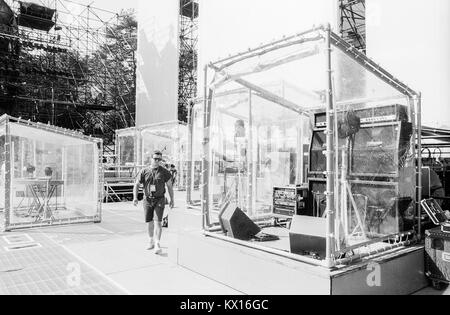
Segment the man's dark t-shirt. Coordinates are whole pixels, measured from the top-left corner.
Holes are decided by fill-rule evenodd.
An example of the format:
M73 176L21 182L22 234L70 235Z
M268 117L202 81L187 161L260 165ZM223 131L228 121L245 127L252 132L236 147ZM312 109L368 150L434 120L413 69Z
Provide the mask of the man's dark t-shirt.
M138 176L138 180L143 186L143 190L146 197L160 198L164 197L166 191L165 188L165 184L170 181L172 177L169 171L163 167L159 166L156 170L150 167L142 170ZM151 193L151 187L153 184L155 187L155 191Z

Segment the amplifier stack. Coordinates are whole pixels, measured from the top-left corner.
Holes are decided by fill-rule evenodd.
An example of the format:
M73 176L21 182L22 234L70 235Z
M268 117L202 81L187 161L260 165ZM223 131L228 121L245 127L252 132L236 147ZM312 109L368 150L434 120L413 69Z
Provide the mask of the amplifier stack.
M348 148L348 168L347 181L351 189L354 201L361 211L365 225L371 233L384 235L397 233L409 228L409 223L402 218L414 199L415 192L414 165L407 163L410 159L410 145L413 132L412 124L408 122L408 111L406 106L398 105L392 105L370 108L364 108L352 111L360 120L360 128L353 136L351 148ZM310 147L309 176L309 204L308 208L313 209L313 216L323 216L326 206L325 192L326 188L326 157L324 152L326 148L326 113L316 113L315 118L315 125ZM340 152L346 148L347 139L339 139ZM342 120L346 112L338 112L338 119ZM339 155L339 171L341 170L342 159ZM349 210L354 206L350 203Z

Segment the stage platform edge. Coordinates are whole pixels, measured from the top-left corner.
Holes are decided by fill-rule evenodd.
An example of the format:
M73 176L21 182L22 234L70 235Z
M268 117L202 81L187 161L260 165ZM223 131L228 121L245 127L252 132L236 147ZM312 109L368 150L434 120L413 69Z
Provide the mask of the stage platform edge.
M200 212L179 210L171 212L170 219L172 226L171 247L169 253L169 258L181 266L245 294L252 295L407 295L412 294L428 286L424 270L424 246L412 246L403 248L348 267L333 270L304 263L273 254L205 236L199 228L201 224L201 216Z

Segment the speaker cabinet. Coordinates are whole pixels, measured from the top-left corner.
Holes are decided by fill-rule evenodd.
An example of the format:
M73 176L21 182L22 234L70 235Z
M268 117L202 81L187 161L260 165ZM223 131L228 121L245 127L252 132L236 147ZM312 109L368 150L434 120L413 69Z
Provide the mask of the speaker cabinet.
M410 147L410 142L413 132L413 127L411 123L408 123L408 112L407 107L395 104L395 105L356 109L355 114L360 118L361 126L359 130L355 135L352 150L349 149L350 163L349 167L350 175L359 177L363 176L374 177L398 177L400 171L404 166L404 160L408 154ZM325 150L326 138L325 130L326 126L326 113L317 113L315 116L315 129L313 133L310 148L309 175L322 176L326 168L326 156L322 153ZM346 144L345 139L340 138L338 146L342 147ZM338 113L339 120L348 112L344 111Z
M323 153L325 149L326 139L326 135L324 130L320 129L321 130L315 130L313 133L310 147L309 158L309 170L310 174L320 175L326 171L326 157Z
M291 254L292 253L303 255L311 255L318 256L322 259L324 259L326 255L326 219L306 216L294 216L291 225L289 233L290 245Z
M413 131L412 124L404 122L392 122L390 123L362 125L360 130L355 134L355 140L352 151L347 153L350 155L350 175L355 176L390 177L395 177L399 176L400 169L404 166L402 162L410 147L410 142ZM310 152L310 175L322 175L326 168L326 157L323 153L326 140L325 130L315 130L313 133ZM345 146L345 140L339 139L339 147ZM341 166L341 161L339 158L339 166Z
M18 24L22 26L48 32L55 25L54 18L56 10L36 4L32 3L24 2L20 2L20 13L18 16Z
M228 208L223 211L219 217L220 222L222 227L229 237L241 240L250 240L261 231L260 227L253 222L240 208L233 209Z
M350 170L350 174L354 176L371 176L386 177L399 176L399 172L404 166L402 161L408 153L410 146L410 142L413 131L412 124L404 122L397 122L393 123L389 123L369 125L362 126L358 133L356 133L355 138L354 147L351 153Z
M326 209L326 197L325 193L326 189L326 179L320 179L311 178L309 181L309 190L308 207L312 213L312 217L323 217Z

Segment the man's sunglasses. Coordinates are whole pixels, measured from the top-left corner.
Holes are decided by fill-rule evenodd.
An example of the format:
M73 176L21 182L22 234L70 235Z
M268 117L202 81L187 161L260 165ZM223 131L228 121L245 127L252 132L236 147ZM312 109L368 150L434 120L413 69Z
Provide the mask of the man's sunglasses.
M152 157L153 160L159 162L157 161L162 161L162 158L156 157Z

